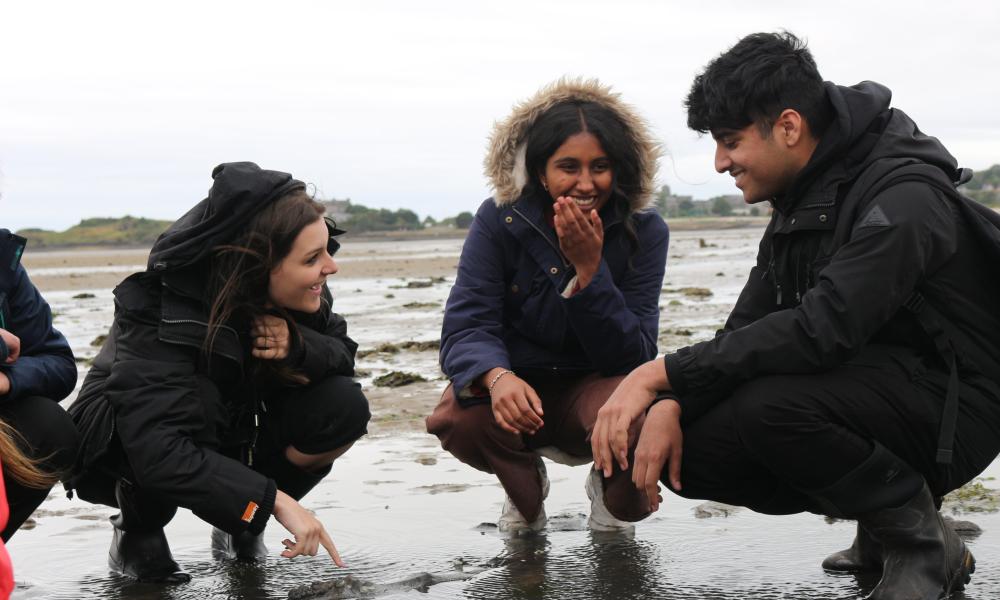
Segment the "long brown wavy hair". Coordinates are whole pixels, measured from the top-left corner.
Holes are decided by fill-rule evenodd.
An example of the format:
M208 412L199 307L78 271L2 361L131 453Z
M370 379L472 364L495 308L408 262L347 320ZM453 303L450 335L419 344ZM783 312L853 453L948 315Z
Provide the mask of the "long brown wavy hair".
M4 421L0 419L0 459L2 463L3 471L19 483L27 487L38 489L45 489L50 487L58 481L58 475L44 471L39 466L40 460L34 460L25 455L18 444L18 440L24 441L16 430Z
M233 318L250 321L265 314L276 314L286 319L292 336L297 335L293 319L283 307L266 307L271 273L289 253L297 237L303 228L322 218L325 208L302 190L296 190L271 203L260 211L248 224L246 230L231 243L219 246L214 249L209 270L208 286L211 302L208 325L209 332L203 350L209 355L219 329ZM278 361L259 361L284 381L301 384L309 382L305 376Z

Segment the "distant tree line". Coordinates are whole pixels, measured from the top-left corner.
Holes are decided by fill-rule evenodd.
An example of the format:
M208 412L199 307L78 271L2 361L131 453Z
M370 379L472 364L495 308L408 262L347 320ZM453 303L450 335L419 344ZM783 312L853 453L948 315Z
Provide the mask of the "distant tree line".
M982 203L992 207L1000 207L1000 164L996 164L983 171L975 172L971 181L961 188L962 192L970 197Z
M680 196L672 194L669 186L663 184L654 196L654 206L658 213L665 218L719 216L723 217L737 215L758 216L766 213L766 209L763 210L757 206L748 207L742 202L742 197L733 195L713 197L707 200L695 200L690 196Z

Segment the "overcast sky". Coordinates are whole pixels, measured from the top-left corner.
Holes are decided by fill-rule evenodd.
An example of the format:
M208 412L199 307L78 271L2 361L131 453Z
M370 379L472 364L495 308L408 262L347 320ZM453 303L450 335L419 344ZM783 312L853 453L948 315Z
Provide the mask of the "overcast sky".
M486 138L494 121L542 85L563 75L596 77L611 85L646 116L670 154L661 162L660 179L678 193L703 198L736 191L728 177L713 173L711 140L686 130L682 100L693 77L707 62L747 33L785 28L807 39L825 78L845 85L871 78L894 90L893 104L909 113L925 132L941 138L963 166L981 169L1000 162L1000 2L792 1L507 1L223 2L33 2L0 0L0 227L64 229L85 217L135 215L173 220L206 194L212 167L221 162L250 159L267 168L287 171L313 185L320 196L346 198L373 207L406 208L438 218L473 209L491 193L481 170Z

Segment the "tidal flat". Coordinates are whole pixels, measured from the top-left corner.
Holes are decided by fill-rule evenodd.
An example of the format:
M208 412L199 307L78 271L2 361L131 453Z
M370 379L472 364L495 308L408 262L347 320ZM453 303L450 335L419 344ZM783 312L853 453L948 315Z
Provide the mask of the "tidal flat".
M341 271L330 279L336 311L347 317L350 335L360 343L359 376L373 407L369 434L336 463L332 473L303 501L326 525L348 566L340 570L324 555L289 560L279 557L284 530L272 520L264 535L272 556L263 564L241 564L213 558L209 543L211 527L182 509L166 530L176 559L194 578L179 587L137 584L108 572L107 555L114 509L69 499L58 487L8 546L15 566L16 598L467 598L492 600L610 598L837 600L865 595L877 581L825 574L819 566L824 556L851 544L854 523L828 520L810 513L778 518L665 494L661 510L636 526L632 534L596 534L585 527L589 504L583 488L588 466L571 467L547 462L552 488L546 506L550 522L540 536L506 538L495 531L504 495L495 478L459 463L422 429L422 418L433 408L446 383L438 368L436 347L445 301L453 280L463 240L352 241L349 237L337 257ZM753 264L761 228L683 231L673 233L661 301L660 352L710 338L725 320ZM81 382L113 315L112 289L123 277L144 267L146 250L89 249L34 252L29 248L23 263L52 306L56 327L66 334L78 358ZM1000 463L994 463L965 498L946 503L945 511L982 529L966 538L977 559L977 571L966 591L953 598L984 600L1000 597L1000 520L993 491ZM394 373L420 375L425 381L393 387L377 387L375 380Z

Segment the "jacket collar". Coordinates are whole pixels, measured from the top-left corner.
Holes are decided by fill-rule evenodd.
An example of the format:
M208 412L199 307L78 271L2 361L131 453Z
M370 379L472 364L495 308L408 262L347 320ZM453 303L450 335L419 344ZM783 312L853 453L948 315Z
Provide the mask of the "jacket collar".
M208 304L204 296L204 274L197 264L192 266L163 272L161 279L161 317L159 325L159 336L162 341L201 348L208 332ZM221 325L212 347L213 353L230 359L242 366L244 358L244 354L238 331L229 325Z

